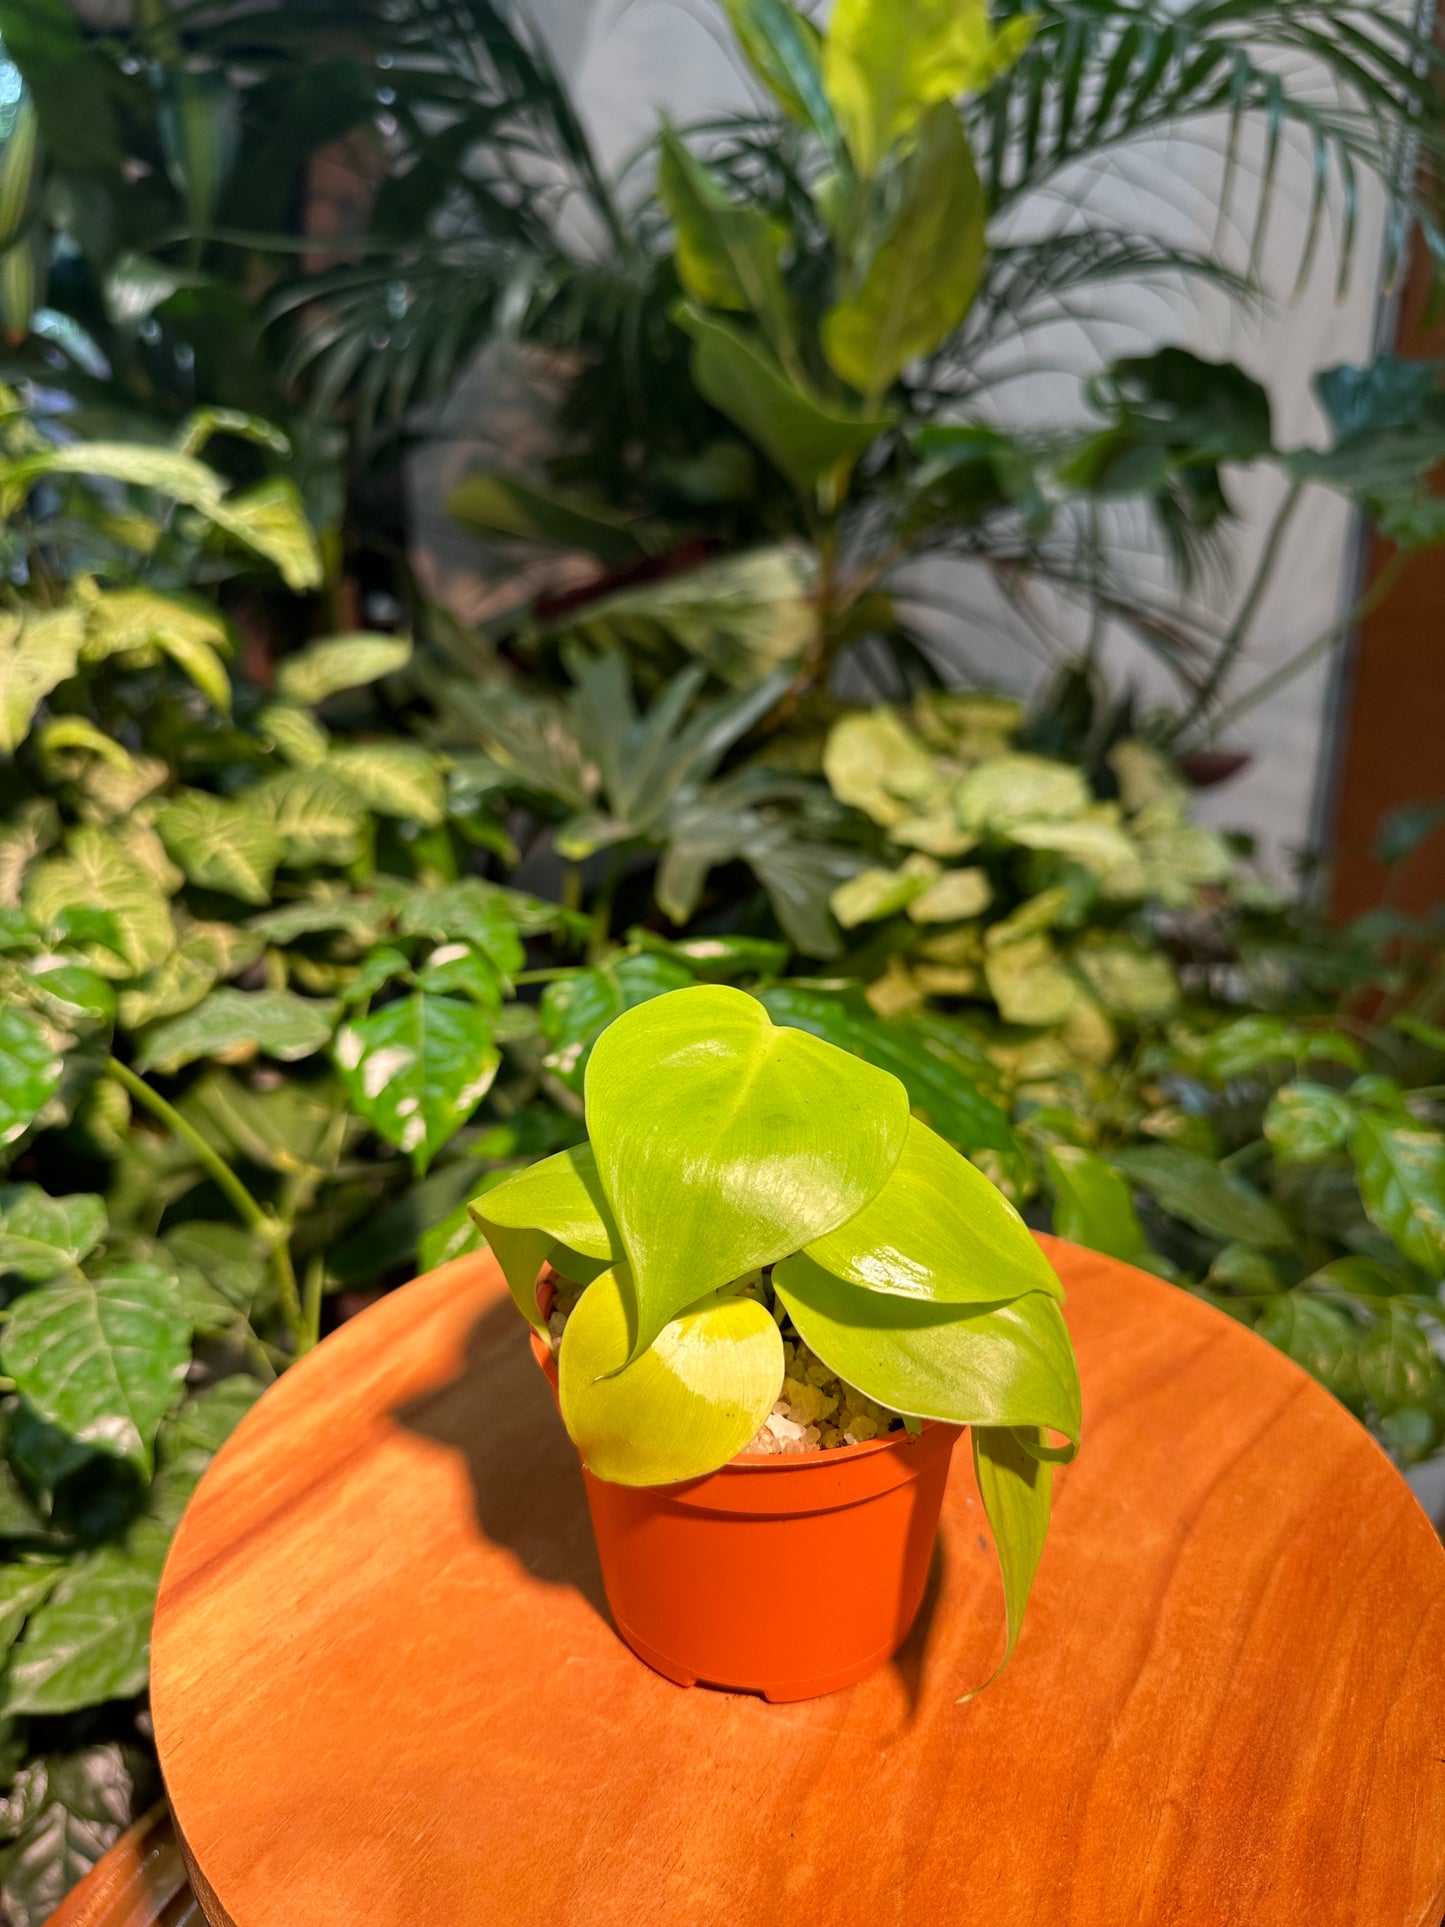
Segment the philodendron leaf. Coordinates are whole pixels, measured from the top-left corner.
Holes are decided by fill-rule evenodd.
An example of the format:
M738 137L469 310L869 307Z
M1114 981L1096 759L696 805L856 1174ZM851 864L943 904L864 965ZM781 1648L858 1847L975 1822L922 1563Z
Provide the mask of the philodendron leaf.
M891 424L891 415L859 416L822 401L797 385L759 341L685 303L675 314L679 324L694 339L693 376L702 395L736 422L798 488L807 488L828 471L855 460Z
M985 257L985 198L959 114L951 103L940 103L927 113L920 128L917 147L904 163L902 190L897 208L857 285L847 290L823 320L822 343L831 368L865 397L883 395L909 363L937 348L962 322L977 293Z
M290 701L305 706L312 706L342 691L372 683L403 668L411 658L412 646L408 638L372 633L356 633L331 637L289 657L281 666L277 679L279 692Z
M409 1155L418 1174L424 1172L436 1151L460 1128L490 1089L500 1062L490 1014L473 1002L418 992L343 1027L336 1039L335 1057L354 1109L386 1140Z
M1445 1267L1445 1142L1438 1133L1395 1123L1387 1117L1366 1114L1355 1125L1351 1140L1361 1197L1372 1221L1408 1257L1436 1278Z
M1328 1086L1300 1081L1284 1086L1271 1100L1264 1121L1264 1133L1280 1161L1288 1163L1310 1162L1329 1155L1346 1144L1356 1117L1355 1106L1341 1093Z
M1000 1667L1007 1662L1017 1642L1036 1570L1042 1553L1050 1519L1053 1467L1025 1448L1024 1437L1037 1446L1041 1438L1036 1428L974 1427L971 1434L976 1482L996 1543L1004 1589L1006 1617L1006 1645Z
M1062 1297L1060 1282L1017 1212L996 1187L963 1156L916 1119L910 1117L904 1151L880 1190L848 1222L806 1246L807 1255L835 1276L870 1290L939 1303L1002 1302L1035 1290Z
M560 1403L565 1424L586 1465L596 1477L627 1485L654 1486L704 1476L732 1458L756 1435L781 1391L784 1364L780 1328L756 1298L710 1297L669 1320L646 1351L629 1363L630 1298L618 1276L619 1269L603 1273L587 1288L568 1321L559 1354Z
M9 1001L0 1007L0 1147L13 1143L23 1134L57 1089L63 1069L63 1060L48 1038L45 1029L35 1014Z
M143 1039L137 1068L171 1073L206 1056L235 1062L259 1054L289 1063L317 1053L329 1040L335 1015L333 1007L285 990L242 991L221 986L185 1013L156 1025Z
M194 884L230 894L245 903L264 905L270 902L272 878L285 848L269 812L242 799L224 799L200 791L181 790L157 814L156 827L167 850Z
M36 1185L0 1186L0 1273L11 1273L34 1283L42 1283L75 1266L98 1245L106 1233L107 1217L104 1201L97 1195L81 1193L52 1198Z
M1061 1432L1076 1445L1080 1434L1080 1391L1072 1347L1056 1300L1034 1291L1008 1304L965 1310L857 1288L800 1253L775 1266L772 1283L804 1342L845 1381L896 1412L952 1423L1039 1427Z
M846 1222L879 1190L901 1155L909 1126L907 1094L897 1079L801 1031L775 1026L759 1001L723 986L695 986L654 1000L624 1014L598 1038L586 1075L586 1116L599 1174L626 1252L636 1299L635 1357L684 1306Z
M161 1566L155 1557L138 1558L114 1545L80 1559L30 1620L24 1638L15 1650L5 1680L0 1706L5 1713L62 1714L141 1692L147 1683L151 1621Z
M135 1265L99 1282L80 1277L35 1288L14 1303L0 1338L0 1360L6 1373L38 1414L70 1438L116 1457L131 1460L149 1474L153 1439L179 1388L190 1358L191 1326L179 1308L172 1280L156 1266Z
M601 1185L591 1146L583 1145L563 1151L515 1173L471 1204L470 1214L498 1258L518 1308L538 1330L544 1329L535 1293L538 1272L558 1243L588 1258L610 1261L621 1255L621 1246Z

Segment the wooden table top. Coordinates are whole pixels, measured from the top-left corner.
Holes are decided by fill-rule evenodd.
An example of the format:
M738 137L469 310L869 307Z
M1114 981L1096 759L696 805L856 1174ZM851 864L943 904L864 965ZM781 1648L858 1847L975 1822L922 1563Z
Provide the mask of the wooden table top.
M1445 1906L1445 1554L1409 1490L1365 1432L1299 1369L1221 1314L1129 1267L1051 1240L1082 1368L1085 1447L1058 1480L1054 1522L1018 1652L995 1686L960 1706L1001 1650L1001 1591L966 1452L956 1453L934 1574L919 1622L898 1659L862 1685L790 1706L665 1683L610 1632L576 1458L490 1257L463 1259L383 1300L296 1366L251 1413L212 1466L182 1524L161 1585L153 1648L153 1711L163 1770L204 1908L219 1927L799 1927L824 1919L900 1927L1436 1927ZM778 1573L826 1607L847 1572Z

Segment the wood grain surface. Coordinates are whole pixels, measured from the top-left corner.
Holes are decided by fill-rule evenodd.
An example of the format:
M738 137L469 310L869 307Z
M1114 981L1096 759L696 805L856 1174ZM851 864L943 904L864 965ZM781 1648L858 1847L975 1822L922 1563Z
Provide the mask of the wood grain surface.
M207 1475L176 1539L160 1593L153 1650L153 1710L163 1769L205 1910L218 1927L778 1927L823 1921L913 1927L1437 1927L1445 1901L1445 1554L1406 1486L1363 1430L1301 1371L1244 1330L1178 1290L1096 1255L1054 1243L1084 1385L1085 1447L1057 1482L1055 1518L1020 1648L995 1686L961 1706L1001 1651L1001 1591L966 1453L956 1454L937 1560L919 1624L896 1662L843 1694L790 1706L665 1683L632 1657L609 1631L576 1459L490 1259L465 1259L388 1297L299 1364L250 1414ZM824 1612L856 1574L784 1570L775 1586Z

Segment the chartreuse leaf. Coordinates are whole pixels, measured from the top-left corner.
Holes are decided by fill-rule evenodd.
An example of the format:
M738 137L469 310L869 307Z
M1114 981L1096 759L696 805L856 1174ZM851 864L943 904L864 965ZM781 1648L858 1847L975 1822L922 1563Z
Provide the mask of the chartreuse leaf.
M110 915L114 921L116 948L97 942L90 949L86 960L104 976L125 978L156 967L169 956L176 942L168 898L154 877L117 833L84 823L70 833L65 855L46 859L27 870L24 887L25 904L38 923L47 928L58 916L80 904Z
M909 1125L907 1093L895 1078L802 1031L775 1026L758 1001L724 986L693 986L650 1001L619 1017L599 1038L588 1066L585 1090L587 1122L601 1180L628 1258L636 1301L633 1355L641 1353L681 1308L753 1269L771 1263L847 1221L880 1189L902 1152Z
M904 1414L958 1424L1039 1427L1061 1432L1075 1445L1080 1437L1080 1395L1076 1362L1057 1301L1043 1292L1031 1292L1009 1304L965 1309L956 1304L933 1304L860 1288L833 1275L801 1252L774 1267L773 1285L804 1342L841 1377L880 1403Z
M0 754L10 756L27 736L36 710L45 696L75 671L82 635L81 617L75 610L65 609L48 613L36 612L0 617Z
M787 235L785 227L756 208L735 203L715 174L693 155L671 127L663 129L658 188L674 224L676 269L683 286L703 306L748 312L780 322L788 310L778 263Z
M842 140L833 109L823 88L821 70L821 37L815 24L786 0L724 0L724 5L740 45L754 72L792 118L816 132L828 145L836 147Z
M1037 1428L974 1427L971 1433L975 1478L996 1543L1004 1589L1006 1618L1006 1646L1000 1665L1006 1664L1016 1644L1049 1525L1052 1493L1053 1465L1037 1458L1024 1442L1041 1443Z
M323 578L321 555L300 494L289 478L273 477L243 494L234 494L204 509L212 523L273 564L289 589L299 592L318 587Z
M353 1107L385 1140L410 1155L417 1173L424 1172L435 1152L460 1128L490 1089L500 1062L490 1014L473 1002L418 991L342 1028L337 1037L334 1055Z
M63 1070L62 1060L37 1017L12 1001L0 1005L0 1147L10 1144L22 1135L55 1092Z
M108 1224L104 1201L97 1195L81 1193L52 1198L37 1185L0 1186L0 1273L9 1273L39 1284L79 1264L104 1238Z
M323 767L347 786L361 801L380 814L407 819L425 825L435 825L443 820L445 795L443 779L437 759L420 745L398 742L348 744L330 749Z
M860 173L870 175L893 142L910 133L931 105L982 89L1014 64L1032 36L1035 21L1028 15L1014 15L996 33L990 22L987 0L911 0L902 8L893 0L836 0L823 49L823 78Z
M327 638L288 658L277 673L279 692L291 702L310 707L342 691L372 683L403 668L411 658L412 645L408 638L374 633L360 632Z
M33 1289L13 1304L0 1341L4 1371L38 1414L70 1438L150 1470L152 1443L159 1425L176 1396L190 1358L191 1325L179 1309L171 1279L157 1267L137 1265L97 1282L79 1276Z
M910 362L934 350L961 324L977 293L985 257L985 198L961 119L952 104L942 103L928 112L920 128L917 147L904 164L902 192L887 228L855 286L849 287L823 320L823 349L833 370L869 399L881 396Z
M1354 1126L1351 1141L1361 1197L1371 1221L1407 1256L1436 1278L1445 1268L1445 1139L1438 1133L1394 1122L1389 1117L1366 1114Z
M602 1274L586 1289L567 1323L559 1354L559 1390L562 1416L587 1468L597 1477L626 1485L654 1486L703 1476L727 1462L755 1436L782 1390L783 1358L780 1328L757 1299L721 1296L698 1302L665 1324L648 1349L629 1363L630 1299L617 1268Z
M1002 1302L1035 1290L1062 1297L1059 1281L1015 1209L995 1186L962 1155L915 1118L910 1118L903 1152L880 1190L846 1223L806 1246L807 1255L835 1276L873 1291L939 1303Z
M539 1270L559 1244L590 1259L610 1261L620 1256L622 1247L602 1188L592 1147L584 1144L556 1154L513 1174L469 1205L470 1214L497 1257L519 1309L538 1330L545 1328L536 1303L535 1287Z
M828 471L852 462L891 424L890 415L860 416L820 400L793 381L765 347L730 324L707 315L687 303L676 309L676 320L695 342L691 370L703 396L742 428L783 474L801 489L809 487Z

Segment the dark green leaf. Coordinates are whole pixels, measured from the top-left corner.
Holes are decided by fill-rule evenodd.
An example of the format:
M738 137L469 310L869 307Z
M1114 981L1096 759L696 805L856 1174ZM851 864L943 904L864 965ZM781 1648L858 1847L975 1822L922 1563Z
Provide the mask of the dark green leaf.
M1285 1086L1272 1098L1264 1119L1264 1133L1282 1162L1297 1163L1314 1161L1342 1148L1348 1140L1357 1113L1348 1098L1330 1087L1301 1081Z
M64 1068L60 1055L48 1040L38 1017L12 1001L0 1006L0 1148L17 1141L54 1094Z
M121 1547L108 1547L79 1559L29 1621L0 1690L5 1712L55 1715L141 1692L147 1682L151 1621L160 1573L159 1559L137 1559Z
M1122 1150L1111 1154L1111 1162L1136 1184L1151 1192L1162 1208L1202 1232L1226 1243L1237 1241L1270 1249L1288 1249L1294 1242L1290 1226L1272 1203L1249 1185L1205 1156L1171 1146L1157 1145Z
M1282 1294L1267 1305L1255 1329L1338 1396L1348 1399L1358 1386L1357 1331L1349 1316L1340 1309L1306 1293L1297 1291Z
M446 511L461 522L487 533L513 536L555 548L579 550L617 568L639 561L644 551L624 520L597 503L496 473L476 473L463 480L446 499Z
M546 987L541 1006L542 1033L548 1045L547 1065L568 1088L580 1095L593 1045L602 1032L619 1014L661 994L690 985L695 980L689 968L665 955L645 954L608 961L564 978Z
M258 1053L289 1063L315 1054L329 1041L335 1016L334 1007L284 990L241 991L228 986L214 990L190 1011L151 1027L143 1039L136 1067L170 1074L203 1057L218 1057L231 1061Z
M500 1063L489 1012L474 1003L418 992L359 1020L345 1024L337 1035L334 1055L354 1109L387 1141L408 1154L419 1174L472 1113L490 1088Z
M1083 1148L1069 1145L1051 1146L1047 1153L1048 1174L1054 1189L1053 1228L1057 1235L1130 1264L1142 1265L1148 1263L1148 1245L1136 1212L1129 1185L1106 1161Z
M1437 1280L1445 1269L1445 1140L1440 1134L1371 1114L1358 1119L1351 1140L1361 1197L1372 1221L1410 1259Z

